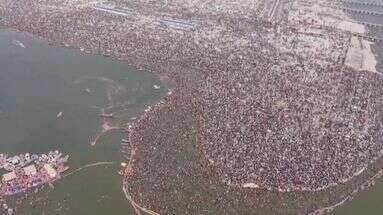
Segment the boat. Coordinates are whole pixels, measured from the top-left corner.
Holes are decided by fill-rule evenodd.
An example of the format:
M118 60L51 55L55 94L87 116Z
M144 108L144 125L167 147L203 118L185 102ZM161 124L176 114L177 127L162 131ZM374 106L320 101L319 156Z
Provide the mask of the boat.
M99 114L100 117L107 118L113 118L113 114L106 114L102 113L104 114Z
M4 169L11 171L2 176L2 182L0 185L0 196L10 196L25 192L35 187L41 186L45 184L51 183L61 178L61 174L70 169L65 164L70 156L61 157L62 154L58 151L52 151L47 154L49 155L44 154L38 155L32 155L32 159L30 159L29 153L22 155L12 157L5 162Z

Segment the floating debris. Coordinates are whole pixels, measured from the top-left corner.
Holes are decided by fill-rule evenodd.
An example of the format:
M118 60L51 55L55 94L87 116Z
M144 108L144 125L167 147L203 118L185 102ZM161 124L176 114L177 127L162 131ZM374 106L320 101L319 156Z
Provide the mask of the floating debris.
M18 46L22 48L26 48L26 47L21 41L17 40L13 40L12 42L13 44Z
M57 114L57 118L61 118L63 114L63 112L60 112Z

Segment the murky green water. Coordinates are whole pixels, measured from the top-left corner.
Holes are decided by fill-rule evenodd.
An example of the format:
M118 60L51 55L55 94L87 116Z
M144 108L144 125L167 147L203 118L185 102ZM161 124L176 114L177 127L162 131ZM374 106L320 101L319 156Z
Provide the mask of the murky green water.
M362 191L356 195L353 200L336 209L333 213L335 215L361 215L365 214L372 215L379 215L383 214L383 186L382 179L379 179L377 184L366 191ZM383 24L383 16L374 16L362 14L352 13L353 18L358 21L368 22L378 24ZM377 43L373 45L373 51L378 61L378 63L376 67L378 72L383 72L383 43ZM348 4L345 5L353 9L370 11L375 12L379 12L383 11L383 7L377 6L367 6L359 4L352 4L351 3L352 7ZM382 38L382 35L380 33L381 29L367 28L374 37ZM380 3L379 1L361 0L357 0L356 2L373 2Z
M9 205L18 208L16 214L36 214L107 215L134 214L129 204L124 198L121 188L121 179L117 172L120 168L122 157L120 150L120 141L123 135L116 130L101 137L97 145L91 147L90 142L101 128L101 120L98 116L101 107L115 106L108 111L113 111L118 118L111 122L117 125L127 122L144 110L145 105L158 101L166 92L166 87L161 85L159 80L151 74L137 71L124 63L115 61L98 56L87 56L75 51L51 46L41 41L8 30L0 29L0 152L12 155L25 152L42 153L57 149L70 156L68 164L72 170L96 162L112 161L113 165L98 166L85 169L62 179L54 184L54 188L47 186L37 193L32 192L28 194L7 199ZM56 117L59 112L63 113L61 118ZM154 90L153 85L162 86ZM24 43L24 47L18 41Z
M365 215L363 214L370 215L381 215L383 210L383 184L381 180L378 183L367 191L361 192L350 202L337 209L334 214L337 215Z
M18 209L16 214L35 214L106 215L135 214L121 192L121 179L117 172L120 168L120 163L123 159L120 152L120 141L123 135L118 132L113 132L101 137L99 142L95 147L89 144L100 129L100 119L98 115L101 107L114 106L110 111L116 112L117 119L111 121L118 125L138 115L147 105L158 101L166 92L166 87L162 85L158 79L151 74L143 72L139 72L123 63L97 56L87 56L75 51L50 46L44 42L7 30L0 30L0 153L16 154L26 152L44 153L50 150L58 150L70 155L69 166L74 170L85 165L98 162L111 161L113 165L98 166L85 169L54 183L54 188L47 186L37 193L33 192L13 198L7 199L9 205ZM383 183L380 182L369 190L359 193L354 200L336 209L333 214L340 215L359 215L363 214L376 215L382 214L383 208ZM154 89L152 85L160 85L161 89ZM62 118L56 118L59 112L63 113ZM16 41L20 41L26 46L24 48ZM379 62L378 68L379 72L382 66ZM382 60L380 53L377 59ZM0 209L0 214L5 213Z

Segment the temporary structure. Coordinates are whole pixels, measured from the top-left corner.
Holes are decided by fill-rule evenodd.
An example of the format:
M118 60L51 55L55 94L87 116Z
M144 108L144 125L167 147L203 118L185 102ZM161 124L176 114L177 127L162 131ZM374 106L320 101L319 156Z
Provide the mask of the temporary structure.
M29 166L23 168L24 171L26 175L31 176L35 175L37 172L35 165L31 164L33 165L29 165Z
M57 176L57 173L55 169L49 164L44 164L43 168L44 166L44 168L47 172L50 177L53 178Z
M2 176L2 181L4 182L8 182L13 180L17 178L16 174L14 174L16 173L12 171L12 172L7 173Z

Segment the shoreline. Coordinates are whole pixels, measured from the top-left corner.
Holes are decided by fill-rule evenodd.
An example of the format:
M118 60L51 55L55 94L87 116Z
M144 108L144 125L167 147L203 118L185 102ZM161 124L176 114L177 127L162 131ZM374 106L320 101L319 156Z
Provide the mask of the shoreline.
M106 55L115 59L131 62L133 66L150 71L159 76L166 75L175 85L174 89L182 91L192 97L201 94L221 102L222 106L225 106L225 101L219 100L220 96L210 96L205 92L209 92L209 87L215 87L218 91L222 89L218 88L226 85L222 79L230 79L232 75L240 81L244 81L248 77L242 78L242 72L232 73L225 72L221 78L217 72L226 68L243 70L245 72L249 69L252 57L260 57L259 54L251 53L264 44L262 40L253 47L249 44L252 40L247 39L246 37L255 32L246 32L250 29L245 29L245 38L241 38L235 35L238 26L231 26L231 20L229 19L223 24L215 20L211 22L216 22L221 25L212 29L206 28L192 33L188 33L171 30L156 29L152 30L150 24L144 23L139 23L132 32L125 33L135 38L132 41L119 41L133 47L136 45L143 46L137 49L132 48L133 52L115 51L109 47L114 47L113 39L118 41L121 39L112 34L112 38L100 35L96 32L90 33L90 35L112 41L110 45L99 42L99 46L91 46L87 47L87 44L82 45L80 42L70 39L70 34L68 35L59 29L57 35L51 32L53 36L48 43L57 44L68 48L77 49L88 54L93 54ZM327 68L335 63L332 59L321 59L321 62L309 62L307 66L314 70L314 76L317 66ZM40 32L34 29L29 29L28 24L34 24L29 23L19 29L23 32L26 30L38 35L44 35L48 32ZM260 60L270 58L275 56L270 50L266 50L263 58L259 58ZM322 52L320 45L327 42L320 41L315 45L319 50L319 55L324 55L326 50ZM80 13L91 14L95 12L84 8L83 11L75 11L71 15ZM243 90L241 86L235 86L235 84L230 82L228 86L232 86L235 91ZM216 62L218 65L211 66L210 59L220 59L217 61L223 61L227 60L227 62ZM173 44L172 40L181 42L183 38L193 42L185 42L185 44ZM229 98L234 98L229 89L225 89L224 93L219 95L228 95ZM201 116L199 121L205 123L205 119L212 119L210 115ZM307 51L307 56L303 56L303 59L309 59L311 54L310 46ZM262 26L258 29L261 34L267 31L267 27ZM138 37L141 34L153 34L151 33L162 35L149 35L143 38ZM272 47L272 45L264 43L270 45L269 49L278 48L286 48L285 44L278 47ZM151 53L146 53L144 49L154 48ZM200 106L207 105L204 101L198 101ZM99 19L114 20L110 17L106 16ZM110 27L108 24L106 27L98 27L103 31ZM201 130L198 135L206 135L206 131ZM199 139L198 145L201 146L206 143ZM233 47L227 47L226 43L233 43ZM219 107L208 104L214 109L218 110ZM271 15L272 19L275 14L275 6ZM193 91L192 89L202 87L202 90ZM229 114L241 116L235 111ZM226 170L222 167L218 172L230 171ZM209 151L209 149L200 147L202 151ZM251 69L262 69L262 67L256 66ZM335 53L335 56L341 56L343 53ZM269 64L264 68L272 70ZM161 102L153 106L154 109L159 106ZM209 160L208 156L204 155L204 160ZM46 22L47 26L42 26L49 29L50 25ZM191 52L187 49L198 51L198 53ZM282 65L279 70L288 68ZM57 16L53 16L53 19L60 17L61 13ZM327 47L337 46L330 43ZM376 77L367 75L367 79ZM240 49L250 46L250 48L245 50ZM134 44L130 44L134 40L138 42ZM216 127L218 131L224 127ZM225 55L232 52L236 55L231 54L228 56ZM278 42L278 36L273 39ZM255 184L261 188L267 187ZM198 109L202 112L207 111L203 109ZM178 50L180 46L185 46L180 50ZM198 70L206 71L206 73L202 73ZM237 105L236 101L230 104ZM121 33L122 29L116 29ZM300 61L299 56L295 60ZM211 160L217 160L215 156ZM358 167L354 171L359 172ZM63 37L57 36L62 33ZM342 69L335 66L335 69ZM196 50L197 46L201 50ZM171 64L177 62L175 66ZM307 183L305 187L310 187ZM8 20L9 22L14 23L13 21ZM266 81L272 80L272 77ZM332 181L341 181L342 179ZM102 49L103 45L107 46ZM23 16L20 20L24 20ZM259 24L263 22L255 22ZM340 43L339 47L343 47ZM362 66L362 70L366 69ZM141 116L145 118L145 114ZM349 37L346 34L345 38ZM134 121L139 123L139 120ZM201 56L194 56L200 54ZM250 93L254 91L249 90Z

